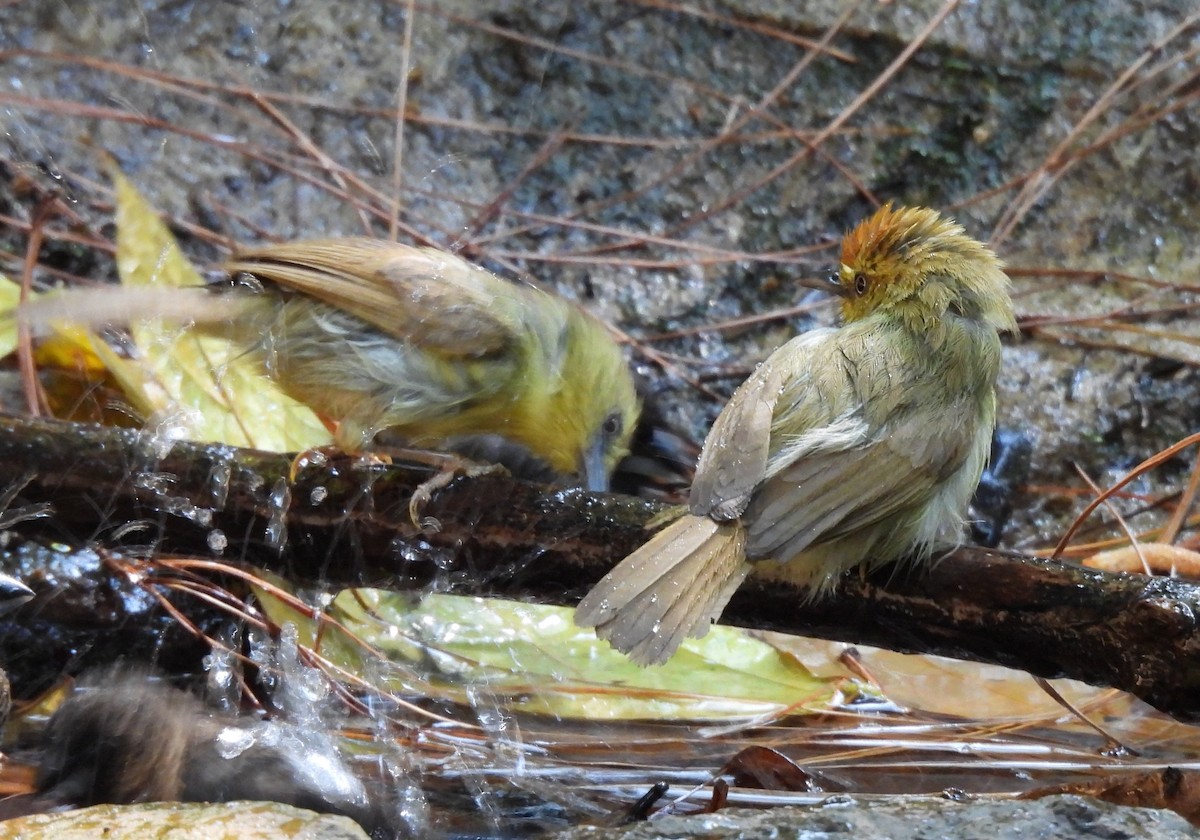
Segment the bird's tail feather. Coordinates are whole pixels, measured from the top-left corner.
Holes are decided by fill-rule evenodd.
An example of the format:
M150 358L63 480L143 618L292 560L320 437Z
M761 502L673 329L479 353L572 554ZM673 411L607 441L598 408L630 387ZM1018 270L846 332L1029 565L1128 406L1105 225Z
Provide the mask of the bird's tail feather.
M66 322L88 326L100 326L106 324L127 324L135 320L161 318L172 321L199 323L215 323L239 316L248 310L257 296L232 294L217 294L200 287L143 286L137 287L108 286L91 289L76 289L61 293L47 295L25 303L16 312L17 323L29 326L35 335L49 334L56 323Z
M577 625L595 627L597 634L640 665L659 664L670 658L686 637L701 638L708 630L750 570L744 555L745 530L737 523L718 523L709 518L687 515L662 530L608 573L581 602L576 611Z

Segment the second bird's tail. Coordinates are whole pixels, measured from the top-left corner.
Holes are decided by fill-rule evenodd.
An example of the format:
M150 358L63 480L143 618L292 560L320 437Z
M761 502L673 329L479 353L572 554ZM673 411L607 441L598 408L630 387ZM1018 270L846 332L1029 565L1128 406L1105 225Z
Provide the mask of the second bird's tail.
M575 622L581 627L595 627L597 634L640 665L660 664L668 660L686 637L698 638L705 635L750 570L744 554L745 531L738 523L718 523L706 516L686 515L663 529L609 572L577 606Z
M23 304L16 312L17 322L30 327L35 336L49 334L57 322L96 327L109 324L124 325L137 320L160 318L173 322L204 324L220 323L240 316L251 310L261 295L215 293L207 288L167 286L121 286L114 285L87 289L74 289L55 294L49 294Z

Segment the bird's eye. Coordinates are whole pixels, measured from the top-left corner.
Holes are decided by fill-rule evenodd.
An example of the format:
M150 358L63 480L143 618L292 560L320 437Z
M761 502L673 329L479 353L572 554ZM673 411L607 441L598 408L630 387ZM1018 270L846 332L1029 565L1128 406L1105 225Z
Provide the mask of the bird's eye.
M623 431L623 420L620 414L615 413L607 415L604 420L601 427L601 432L604 437L611 439L616 437Z
M855 275L854 281L855 285L854 287L856 294L860 296L864 295L868 289L868 281L865 275L861 273Z

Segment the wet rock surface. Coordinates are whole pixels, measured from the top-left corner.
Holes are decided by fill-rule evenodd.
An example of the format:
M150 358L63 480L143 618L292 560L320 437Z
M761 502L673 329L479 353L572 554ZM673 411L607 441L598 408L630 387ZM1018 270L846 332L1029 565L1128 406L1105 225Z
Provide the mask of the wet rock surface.
M1174 812L1120 807L1070 795L1029 802L1008 801L959 803L949 801L839 802L809 807L784 807L758 811L735 809L714 814L688 817L672 816L618 829L583 827L557 835L562 840L651 840L658 838L720 840L772 840L776 838L841 838L886 837L890 838L989 837L1001 840L1073 840L1077 838L1152 838L1156 840L1195 837L1195 829Z

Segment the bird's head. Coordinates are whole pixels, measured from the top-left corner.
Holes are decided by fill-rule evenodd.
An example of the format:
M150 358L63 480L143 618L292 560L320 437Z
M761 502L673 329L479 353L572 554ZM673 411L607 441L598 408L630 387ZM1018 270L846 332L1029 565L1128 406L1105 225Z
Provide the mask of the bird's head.
M1009 293L1009 282L995 253L968 235L956 221L924 207L894 207L889 203L854 228L843 239L840 266L830 279L833 290L840 298L844 321L853 322L878 312L894 315L916 325L929 325L948 313L986 323L998 330L1015 330L1015 320Z
M540 418L532 426L534 439L527 443L559 473L580 475L586 489L606 492L613 469L628 452L640 411L640 403L629 367L621 350L601 322L580 310L572 308L557 339L557 349L551 354L545 393L548 402L540 411Z

